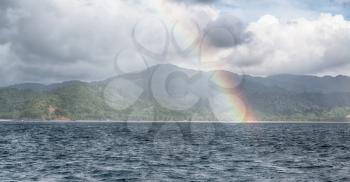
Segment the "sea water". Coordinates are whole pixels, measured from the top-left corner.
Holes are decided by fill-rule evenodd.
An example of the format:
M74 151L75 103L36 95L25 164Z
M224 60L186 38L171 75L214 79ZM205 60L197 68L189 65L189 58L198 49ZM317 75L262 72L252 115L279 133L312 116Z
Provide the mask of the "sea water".
M133 123L97 123L23 122L0 122L0 181L236 181L350 181L350 124L342 123L308 123L240 124L218 123Z

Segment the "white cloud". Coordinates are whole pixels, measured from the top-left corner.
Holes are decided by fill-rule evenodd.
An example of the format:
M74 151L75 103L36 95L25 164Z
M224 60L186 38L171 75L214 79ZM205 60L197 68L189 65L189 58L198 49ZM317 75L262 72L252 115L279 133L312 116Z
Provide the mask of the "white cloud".
M135 24L141 22L140 30L137 37L145 48L158 51L164 47L159 42L164 41L164 37L160 36L165 32L159 25L158 19L163 20L170 32L175 22L180 22L178 45L188 45L196 34L192 32L186 33L188 28L185 22L193 20L198 23L200 29L204 31L208 22L214 22L220 19L222 11L209 4L201 3L177 3L172 0L151 0L146 2L132 1L98 0L40 0L14 1L5 0L0 2L0 69L1 73L0 85L27 81L38 82L51 82L75 79L88 80L98 80L114 75L115 71L113 67L115 55L121 50L135 48L131 35ZM334 16L325 14L313 19L297 18L291 21L285 20L298 15L314 14L314 12L304 12L294 8L293 15L289 16L287 12L287 5L275 5L272 2L271 7L267 7L265 11L278 11L277 15L285 14L282 19L269 15L263 16L257 21L250 23L246 29L250 36L250 41L239 41L239 45L234 44L231 62L229 66L238 65L246 72L252 74L266 75L280 73L327 74L347 74L349 67L350 53L347 49L350 45L350 23L341 16ZM187 59L181 58L172 46L168 57L170 62L180 65L189 66L189 59L196 59L196 54L192 55ZM220 56L224 57L231 52L227 47L208 50L209 59ZM239 21L235 19L231 23L228 19L222 22L229 24L235 30L239 30L239 35L244 34L245 26L235 27ZM250 12L244 8L231 10L233 15L241 14L245 11ZM153 17L153 23L142 21ZM266 13L263 8L258 14ZM253 6L250 2L245 6ZM129 60L131 66L133 60Z
M312 20L301 18L288 21L283 21L273 16L269 15L263 16L256 22L251 23L247 28L253 35L251 42L234 48L231 59L232 63L236 65L240 65L247 73L262 75L266 75L283 73L304 74L321 74L330 73L337 74L341 73L346 75L350 70L341 70L350 63L350 51L347 50L350 46L350 22L345 20L341 15L333 16L329 14L322 14L318 19Z
M11 69L2 70L4 75L13 74L13 77L6 76L0 78L0 86L12 82L48 82L74 79L91 80L97 80L106 78L115 74L113 67L115 55L121 50L134 48L131 34L135 24L149 17L156 19L161 19L166 22L169 30L175 21L182 21L191 18L197 20L200 24L204 24L215 15L215 11L207 6L188 6L160 0L152 0L146 3L130 1L101 0L97 1L87 0L34 0L18 1L6 1L0 11L0 25L0 46L9 45L6 54L13 56L1 56L13 65ZM143 45L149 48L161 41L159 30L154 23L143 26L141 36L153 38L153 43ZM0 63L3 66L3 59Z

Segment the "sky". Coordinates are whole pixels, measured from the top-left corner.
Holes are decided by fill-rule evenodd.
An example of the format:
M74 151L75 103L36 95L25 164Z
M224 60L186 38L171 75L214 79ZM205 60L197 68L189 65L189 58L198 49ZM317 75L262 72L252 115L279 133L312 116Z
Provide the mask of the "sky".
M169 63L189 68L205 70L222 69L260 76L280 74L335 75L350 75L350 0L344 0L180 0L120 0L0 0L0 86L26 82L50 83L71 80L82 80L87 81L100 80L120 74L140 70L159 63Z

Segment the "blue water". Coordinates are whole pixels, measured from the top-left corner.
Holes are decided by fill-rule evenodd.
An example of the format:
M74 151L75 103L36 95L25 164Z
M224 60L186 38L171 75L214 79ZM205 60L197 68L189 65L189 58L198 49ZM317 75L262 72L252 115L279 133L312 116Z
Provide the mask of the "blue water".
M0 181L160 181L288 181L350 181L350 124L205 124L184 123L156 124L146 123L140 124L108 123L0 123Z

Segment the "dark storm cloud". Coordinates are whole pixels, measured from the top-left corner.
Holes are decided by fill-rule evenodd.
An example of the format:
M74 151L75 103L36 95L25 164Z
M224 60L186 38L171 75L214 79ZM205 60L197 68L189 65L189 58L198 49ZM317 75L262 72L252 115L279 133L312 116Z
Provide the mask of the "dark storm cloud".
M19 83L24 81L51 82L75 79L84 80L100 80L114 75L115 71L113 67L116 53L125 49L134 49L131 34L133 27L139 20L148 16L154 16L154 7L140 1L131 2L110 0L99 1L89 0L0 0L0 85ZM300 65L296 65L295 69L302 69L306 62L301 58L294 58L295 55L306 56L308 60L318 60L322 58L307 57L314 51L307 51L301 46L311 43L305 39L311 36L298 40L291 35L283 36L284 27L289 27L293 25L285 25L274 18L268 16L257 22L249 29L253 33L247 33L245 24L234 16L222 15L220 9L214 4L219 0L165 0L166 6L172 17L181 20L187 20L192 18L196 21L201 22L201 28L204 27L209 45L221 48L241 48L234 55L237 61L244 60L244 64L252 66L253 72L257 70L264 74L269 74L272 67L277 67L279 59L273 59L280 54L290 62L301 60ZM325 59L332 60L323 67L318 66L317 69L326 69L336 62L335 67L341 67L342 63L349 60L349 55L347 50L349 46L348 33L349 22L336 17L332 18L325 18L321 21L326 21L325 25L341 26L338 32L333 32L333 29L322 29L309 34L315 35L318 40L314 47L320 46L320 50L328 49L327 45L338 45L326 52L316 55L324 55ZM142 28L140 37L154 35L154 29L148 25ZM314 22L308 21L296 27L295 37L299 37L306 26ZM339 37L339 40L328 39L323 41L324 36L320 33L326 30L334 37ZM266 60L267 68L260 66L261 60ZM180 59L174 59L172 63L182 63ZM266 32L274 32L269 34L260 33L264 28ZM272 45L269 41L265 42L265 39L274 41ZM282 34L278 39L273 35ZM314 64L309 63L310 67L315 68ZM250 8L255 3L248 3ZM344 3L347 0L338 0ZM286 44L279 45L282 41ZM326 42L324 45L318 42ZM277 50L283 50L275 54ZM253 65L256 61L259 65ZM275 24L280 25L274 28ZM132 64L128 60L127 64Z
M15 0L0 0L0 43L3 43L6 38L8 37L12 30L10 30L12 25L15 14L16 14L15 9L17 8L17 4Z
M246 42L249 41L250 35L250 34L246 32L246 28L243 22L241 21L237 18L233 16L229 15L221 15L215 20L209 23L206 29L206 34L211 44L217 47L232 47Z
M91 26L85 23L90 21L90 17L86 17L83 22L75 21L75 17L70 17L61 13L56 7L49 3L38 3L37 6L27 6L23 9L27 12L17 20L13 25L16 29L16 33L12 36L10 41L12 50L20 59L26 63L34 64L49 63L54 65L58 64L75 62L83 59L88 61L92 53L91 48L92 42L89 36L93 36L94 30Z
M350 4L350 0L331 0L329 1L334 2L345 6L349 6Z
M0 8L1 10L6 9L12 7L14 7L16 5L16 1L14 0L1 0L0 3Z
M20 83L24 81L35 82L51 82L75 79L84 80L101 80L116 74L114 67L115 55L122 50L135 48L132 41L132 30L136 23L143 19L154 15L147 4L110 0L99 1L85 0L0 0L0 86L15 83ZM179 6L173 3L169 3L169 9L180 10L180 17L191 17L193 13L200 10L188 11L189 7ZM146 25L140 33L140 39L154 34L154 30L151 25ZM129 64L133 60L128 60Z
M56 81L75 79L88 80L92 78L98 79L102 79L113 73L113 69L101 70L113 62L113 56L119 45L126 45L125 38L118 38L122 35L117 32L121 30L116 26L121 23L117 18L113 19L106 19L103 15L99 16L94 12L84 9L74 10L74 6L68 5L66 1L46 1L38 0L32 1L0 0L0 72L6 75L0 78L0 85L7 84L12 82L33 81L43 81L47 80Z

